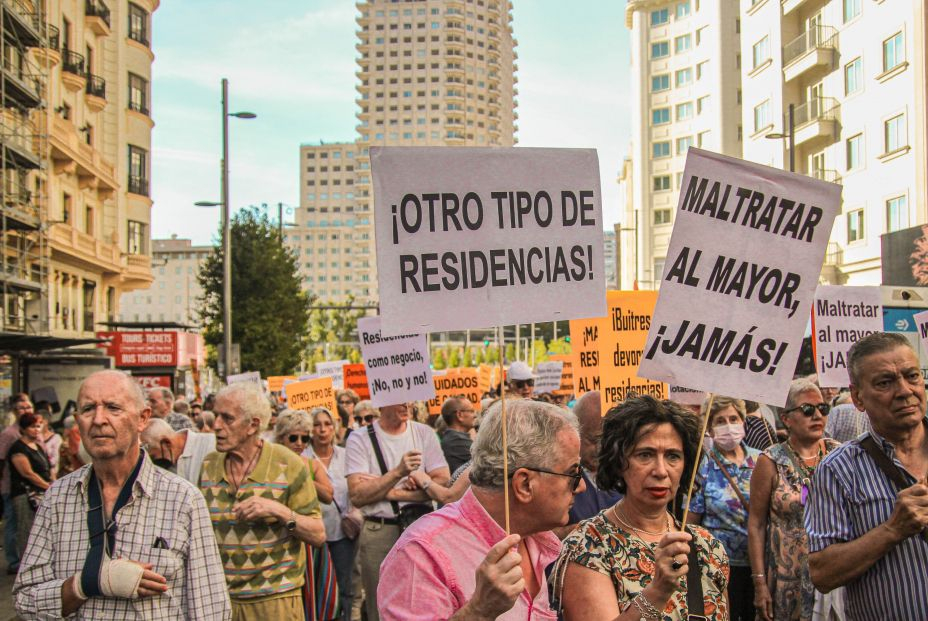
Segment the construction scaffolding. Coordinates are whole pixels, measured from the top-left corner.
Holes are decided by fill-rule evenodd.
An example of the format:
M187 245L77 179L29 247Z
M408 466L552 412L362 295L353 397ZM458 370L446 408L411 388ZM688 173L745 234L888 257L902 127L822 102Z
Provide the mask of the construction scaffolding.
M3 173L0 182L0 293L2 300L0 311L0 333L39 335L48 334L48 288L49 254L47 241L48 219L48 198L47 193L49 71L59 57L58 29L48 24L40 0L0 0L0 17L3 23L0 43L0 164Z

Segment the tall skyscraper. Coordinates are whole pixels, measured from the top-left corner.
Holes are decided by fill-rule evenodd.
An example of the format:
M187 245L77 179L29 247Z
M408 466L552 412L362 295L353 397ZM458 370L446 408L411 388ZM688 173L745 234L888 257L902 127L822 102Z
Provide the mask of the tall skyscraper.
M408 146L512 146L516 141L516 41L512 34L512 4L507 0L426 0L402 3L385 0L358 2L357 137L351 142L300 146L300 208L293 227L287 231L287 242L299 257L304 287L324 300L342 300L351 294L361 302L377 302L377 283L369 147L373 145Z

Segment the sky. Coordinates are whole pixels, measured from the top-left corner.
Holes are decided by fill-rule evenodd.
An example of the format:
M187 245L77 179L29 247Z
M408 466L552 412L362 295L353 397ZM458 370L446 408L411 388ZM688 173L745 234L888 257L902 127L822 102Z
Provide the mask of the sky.
M196 201L219 201L220 188L221 126L221 78L228 78L230 110L256 113L256 120L230 119L230 194L232 209L268 203L276 220L276 204L299 205L299 145L351 141L356 137L356 6L351 0L175 0L161 3L153 18L152 114L156 123L152 140L152 238L164 238L175 234L199 244L213 243L219 223L219 209L194 207ZM616 178L630 141L629 33L624 25L624 0L513 0L513 30L518 43L518 146L596 148L599 154L605 227L610 228L620 218L621 198Z

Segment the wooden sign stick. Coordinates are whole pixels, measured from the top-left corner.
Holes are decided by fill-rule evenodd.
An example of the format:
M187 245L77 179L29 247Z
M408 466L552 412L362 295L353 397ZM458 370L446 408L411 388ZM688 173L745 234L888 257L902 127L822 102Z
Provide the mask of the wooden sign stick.
M710 392L706 410L706 414L702 423L696 456L696 462L691 473L681 526L681 531L685 530L685 526L689 511L696 475L699 469L700 459L703 450L704 440L714 398L714 394Z

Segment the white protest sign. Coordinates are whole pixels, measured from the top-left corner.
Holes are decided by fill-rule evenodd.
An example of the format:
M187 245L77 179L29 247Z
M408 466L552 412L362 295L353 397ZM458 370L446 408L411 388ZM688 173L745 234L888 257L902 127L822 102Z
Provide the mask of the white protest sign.
M928 355L928 311L923 311L913 315L913 319L916 323L916 328L920 339L922 350Z
M594 149L371 147L379 292L384 334L429 332L604 315L605 286L601 197L598 156Z
M851 346L864 336L883 330L883 317L880 287L875 286L819 286L816 291L813 312L813 337L815 341L815 354L819 385L823 387L841 387L848 386L847 354Z
M682 405L692 405L701 406L705 399L705 392L700 390L696 390L676 385L670 385L668 399Z
M535 377L534 394L551 393L560 389L563 369L563 361L550 361L538 363L535 368Z
M783 406L793 375L833 221L840 208L841 186L702 150L691 148L688 152L671 241L668 250L659 295L638 375L690 388Z
M360 341L362 358L366 368L368 384L373 405L379 407L420 400L427 401L435 396L435 392L425 334L415 334L396 336L386 336L381 334L381 317L365 317L358 320L358 337Z
M230 385L237 383L253 383L259 386L262 386L261 374L257 371L253 371L227 376L226 383Z
M319 377L332 377L332 382L334 390L341 390L343 387L343 368L345 364L350 364L350 360L337 360L339 361L318 362L316 365L316 375Z

